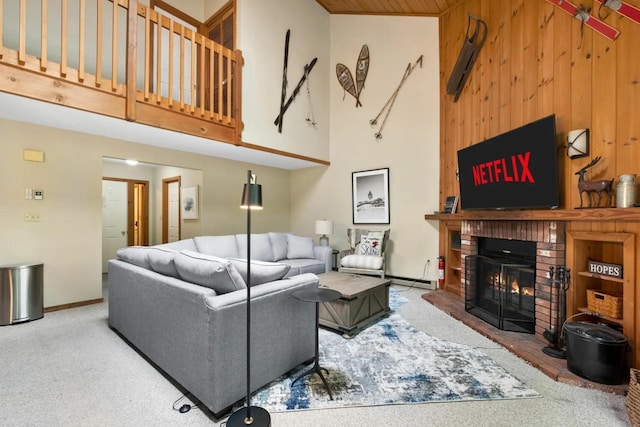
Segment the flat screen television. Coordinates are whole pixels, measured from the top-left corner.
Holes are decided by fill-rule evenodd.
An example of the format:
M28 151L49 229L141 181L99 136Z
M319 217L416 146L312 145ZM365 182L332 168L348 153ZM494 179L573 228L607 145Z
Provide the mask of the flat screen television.
M517 209L553 209L559 206L559 188L555 115L551 115L457 151L460 194L460 206L462 210Z

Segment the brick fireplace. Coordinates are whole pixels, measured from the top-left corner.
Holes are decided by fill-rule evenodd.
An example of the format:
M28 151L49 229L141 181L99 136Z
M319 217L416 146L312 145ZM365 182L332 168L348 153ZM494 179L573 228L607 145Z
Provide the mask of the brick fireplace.
M546 329L558 330L561 325L550 325L550 319L557 319L556 312L550 313L551 307L551 287L549 281L549 275L550 267L565 266L565 223L561 221L524 221L463 220L461 228L461 253L463 261L468 255L478 255L478 239L483 237L536 242L535 295L535 335L540 341L545 341L542 335ZM463 266L462 273L462 291L464 296L464 286L467 281L466 273Z

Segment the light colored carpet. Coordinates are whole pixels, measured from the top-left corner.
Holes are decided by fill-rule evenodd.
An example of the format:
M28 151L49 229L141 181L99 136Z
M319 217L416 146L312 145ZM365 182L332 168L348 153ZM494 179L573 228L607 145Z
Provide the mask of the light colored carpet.
M225 420L212 420L206 412L196 408L182 415L172 409L172 403L182 395L182 391L149 364L107 326L107 304L103 303L85 307L49 313L42 319L24 324L0 327L0 406L2 410L1 426L222 426ZM480 335L421 299L422 289L412 289L402 293L410 302L400 308L399 313L416 328L438 338L477 348L529 387L539 392L542 397L535 399L508 399L330 409L271 413L272 425L276 427L329 426L395 426L418 425L449 426L629 426L624 404L624 397L555 382L503 348Z

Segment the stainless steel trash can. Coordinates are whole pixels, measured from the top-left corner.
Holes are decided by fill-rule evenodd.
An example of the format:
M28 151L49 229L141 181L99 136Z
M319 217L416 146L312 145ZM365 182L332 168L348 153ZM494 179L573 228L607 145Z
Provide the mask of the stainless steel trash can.
M23 264L13 264L0 266L0 326L8 325L16 323L39 319L43 317L43 271L44 267L42 263L25 263Z

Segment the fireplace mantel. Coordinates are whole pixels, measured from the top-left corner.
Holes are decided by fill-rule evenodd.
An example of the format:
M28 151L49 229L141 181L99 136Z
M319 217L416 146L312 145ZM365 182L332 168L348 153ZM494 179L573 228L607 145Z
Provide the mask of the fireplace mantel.
M425 220L492 220L516 221L525 220L572 221L640 221L640 208L632 207L634 208L598 208L541 210L489 210L465 211L453 214L427 214L424 216Z

